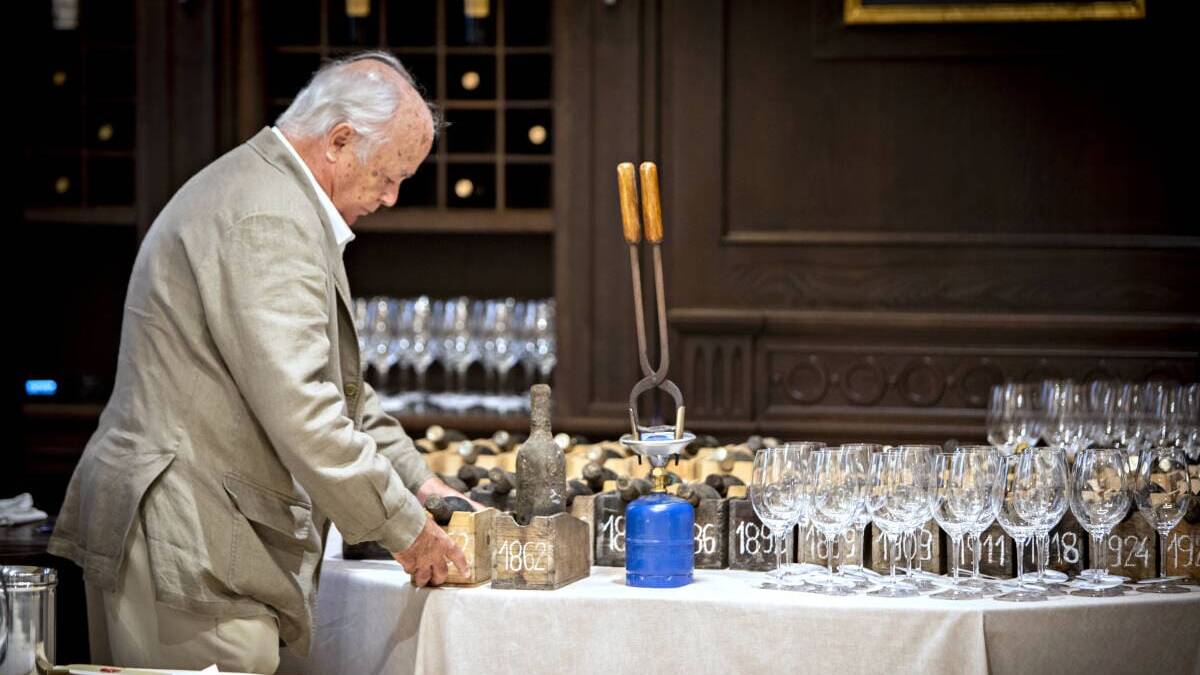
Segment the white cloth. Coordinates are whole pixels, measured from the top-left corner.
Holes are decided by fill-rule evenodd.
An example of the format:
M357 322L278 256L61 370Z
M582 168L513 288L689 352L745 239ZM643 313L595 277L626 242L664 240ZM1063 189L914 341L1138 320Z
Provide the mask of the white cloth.
M415 589L399 566L389 561L341 561L341 539L332 534L321 578L313 653L308 661L285 661L279 672L298 673L350 672L373 673L617 673L632 672L719 673L787 672L825 675L853 673L1116 673L1125 672L1200 673L1200 590L1178 595L1133 594L1118 598L1060 598L1041 603L1009 604L993 600L944 601L923 597L904 599L823 596L752 588L761 573L697 570L695 583L682 589L644 589L625 586L623 568L594 567L590 577L553 592L495 590L486 584L472 588Z
M283 143L302 168L318 197L319 201L327 216L340 251L344 254L345 247L348 242L353 240L355 236L322 187L316 180L311 170L288 140L276 126L270 128Z
M47 513L34 507L31 493L23 493L15 497L0 500L0 526L7 526L25 524L39 521L48 517Z

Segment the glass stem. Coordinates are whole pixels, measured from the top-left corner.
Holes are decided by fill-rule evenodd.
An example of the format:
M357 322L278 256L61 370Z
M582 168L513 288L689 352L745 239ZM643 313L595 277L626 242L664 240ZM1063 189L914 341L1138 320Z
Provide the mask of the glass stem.
M1093 568L1098 570L1099 577L1107 573L1107 559L1105 541L1107 533L1101 529L1097 529L1093 534L1093 548L1094 554L1092 560L1092 564Z
M783 577L783 557L782 553L783 545L783 535L779 533L775 533L775 538L776 570L776 575L779 579Z
M1023 554L1025 542L1024 538L1014 539L1016 546L1016 559L1017 571L1016 578L1018 582L1020 582L1024 574Z
M1168 532L1160 530L1159 534L1158 567L1158 578L1167 578L1166 561L1167 540Z
M1037 533L1035 540L1035 552L1037 564L1037 581L1043 584L1048 554L1048 534Z
M833 552L834 540L840 535L828 533L824 533L826 541L826 553L828 573L827 584L828 589L834 587L834 557Z
M978 580L980 576L981 548L981 533L977 532L972 532L972 538L971 540L973 548L972 563L972 579Z
M896 574L896 561L900 554L900 550L898 542L899 538L891 534L885 534L885 542L888 550L891 555L889 555L889 584L893 586L897 583Z
M955 534L951 539L952 550L951 555L954 585L957 586L959 578L959 566L961 542L961 534Z

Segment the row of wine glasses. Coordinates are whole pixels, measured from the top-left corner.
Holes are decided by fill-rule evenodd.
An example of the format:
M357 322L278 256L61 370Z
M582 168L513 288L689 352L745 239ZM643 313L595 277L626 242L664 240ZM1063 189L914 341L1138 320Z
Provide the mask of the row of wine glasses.
M1007 454L1043 442L1048 446L1064 448L1070 462L1080 450L1089 447L1119 448L1134 456L1147 447L1178 446L1194 460L1200 459L1200 383L1182 384L1158 381L1144 382L1123 382L1100 380L1080 383L1069 380L1046 380L1039 383L1007 383L991 388L987 418L988 441Z
M437 300L424 296L402 299L380 296L355 299L355 318L363 370L392 410L419 411L435 408L459 413L480 409L504 413L522 410L527 398L520 394L536 381L549 382L556 364L555 303L553 299L521 301L514 298L474 299L465 297ZM428 372L437 365L444 374L444 392L428 392ZM470 373L482 373L482 390L469 391ZM513 372L523 375L514 381Z
M827 448L816 442L797 442L757 451L749 492L754 511L776 539L777 566L763 587L848 596L863 588L880 597L909 597L924 591L941 589L931 597L949 600L988 598L1016 602L1041 601L1063 593L1092 597L1124 594L1128 579L1110 574L1102 554L1074 581L1048 567L1049 535L1069 509L1097 542L1102 542L1134 505L1161 536L1160 557L1165 555L1167 536L1187 512L1192 494L1184 450L1173 446L1145 447L1131 470L1126 449L1082 449L1072 467L1063 447L1031 447L1011 456L994 446L965 446L945 453L940 446L879 446L859 443ZM909 567L901 578L896 562L904 556L903 539L916 536L931 517L951 541L952 572L948 580ZM891 568L886 578L860 566L844 565L834 570L834 544L850 531L861 537L861 529L873 521L883 534ZM979 573L981 535L996 521L1017 544L1018 571L1014 580L987 580ZM825 537L826 567L782 564L783 539L797 526L814 528ZM1165 561L1160 560L1161 577L1136 584L1140 592L1169 593L1188 592L1177 577L1165 577ZM970 537L973 558L971 575L961 579L958 563L965 538ZM1024 573L1022 552L1027 541L1033 542L1037 572Z

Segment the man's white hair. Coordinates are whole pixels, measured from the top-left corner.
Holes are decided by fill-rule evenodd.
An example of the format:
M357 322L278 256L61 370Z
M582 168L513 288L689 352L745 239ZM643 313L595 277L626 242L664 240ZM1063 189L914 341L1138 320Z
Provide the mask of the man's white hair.
M420 88L395 55L382 51L367 51L325 63L314 75L275 123L287 135L300 139L308 139L323 136L340 123L349 123L362 138L355 148L358 160L364 163L386 138L386 129L405 95L403 85L376 72L347 69L348 64L368 59L379 61L393 68L419 94ZM443 125L440 114L434 105L426 101L432 116L434 138Z

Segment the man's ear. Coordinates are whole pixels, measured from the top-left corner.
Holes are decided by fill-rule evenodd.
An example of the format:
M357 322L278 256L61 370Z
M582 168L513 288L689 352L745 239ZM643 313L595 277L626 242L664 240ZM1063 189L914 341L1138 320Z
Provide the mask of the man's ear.
M356 134L354 128L347 122L338 123L327 135L326 150L326 158L332 162L336 162L342 152L347 151Z

